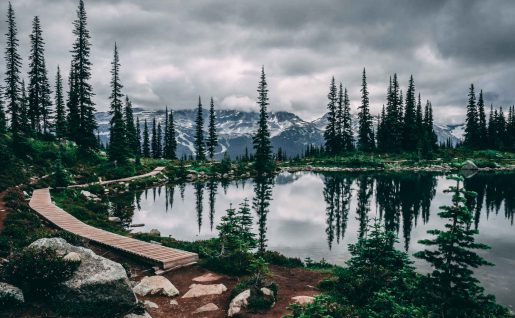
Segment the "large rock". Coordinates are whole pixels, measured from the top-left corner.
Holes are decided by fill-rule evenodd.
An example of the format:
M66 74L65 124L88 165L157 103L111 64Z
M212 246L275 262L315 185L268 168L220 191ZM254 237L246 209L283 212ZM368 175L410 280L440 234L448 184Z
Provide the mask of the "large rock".
M206 273L206 274L193 278L193 281L199 283L204 283L218 281L222 279L222 276L216 274L210 273Z
M228 316L231 317L240 313L240 311L248 305L248 300L250 297L251 293L250 289L248 289L239 294L234 298L232 300L230 303L228 312Z
M221 284L202 285L200 284L193 284L188 288L190 288L186 294L181 297L184 298L193 298L205 296L210 295L219 295L228 290L225 285Z
M9 306L13 306L18 305L24 303L24 296L22 290L17 287L14 286L9 284L0 282L0 308Z
M296 296L291 298L293 302L297 304L302 305L313 303L314 299L314 297L308 296Z
M461 169L464 170L478 170L478 168L476 164L472 161L471 160L468 160L462 165Z
M219 310L219 308L216 304L212 303L209 303L196 309L193 313L194 314L205 312L208 312L215 311Z
M142 313L144 314L136 314L134 313L125 315L124 318L153 318L146 312Z
M132 290L137 294L141 296L145 296L149 294L152 295L162 295L171 297L175 296L179 294L179 292L173 284L166 278L162 276L145 276Z
M55 298L64 307L93 308L98 311L107 312L115 312L126 311L132 308L136 303L136 298L132 290L125 270L122 265L95 254L94 252L88 249L71 245L61 238L43 238L34 242L29 246L32 248L51 248L56 250L58 254L67 255L72 252L77 253L80 257L81 262L79 267L75 272L71 278L63 283L63 287L56 292Z

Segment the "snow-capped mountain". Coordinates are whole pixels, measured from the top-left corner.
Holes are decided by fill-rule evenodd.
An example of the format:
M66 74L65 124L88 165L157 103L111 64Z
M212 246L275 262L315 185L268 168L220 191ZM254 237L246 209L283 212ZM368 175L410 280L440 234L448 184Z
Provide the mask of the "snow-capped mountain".
M270 113L268 122L271 134L271 141L275 152L280 147L289 155L301 154L309 144L320 145L324 143L323 134L327 121L326 114L320 118L310 122L302 119L293 113L281 111ZM226 152L232 157L243 154L246 147L250 152L252 148L252 136L257 129L259 114L254 112L231 110L215 110L216 126L218 134L219 145L216 151L218 159ZM178 147L177 151L179 156L192 154L194 150L194 132L196 113L196 109L174 110L174 120L176 128ZM165 112L161 110L157 111L151 111L140 108L134 108L134 117L139 118L142 132L145 119L151 132L151 126L154 118L164 126ZM440 143L450 138L454 144L462 139L460 132L461 126L455 126L435 125L434 128ZM98 112L96 114L101 140L105 143L109 137L109 121L111 117L108 112ZM205 128L207 131L208 110L203 109ZM355 136L357 133L357 117L353 117L353 129ZM378 121L374 119L374 127Z

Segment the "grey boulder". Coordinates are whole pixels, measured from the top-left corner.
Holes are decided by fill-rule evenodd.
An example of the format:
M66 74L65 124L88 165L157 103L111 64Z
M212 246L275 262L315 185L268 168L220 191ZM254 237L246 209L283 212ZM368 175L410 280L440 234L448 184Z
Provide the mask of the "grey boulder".
M0 282L0 308L6 306L11 306L18 305L24 303L24 296L22 290L15 286L5 283Z

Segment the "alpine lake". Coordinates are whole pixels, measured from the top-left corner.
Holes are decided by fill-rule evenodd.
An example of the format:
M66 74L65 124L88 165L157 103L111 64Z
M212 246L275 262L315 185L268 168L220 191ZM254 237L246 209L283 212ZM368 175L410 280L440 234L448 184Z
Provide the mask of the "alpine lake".
M206 239L217 236L216 227L226 210L232 206L236 208L247 198L253 210L256 237L267 249L277 251L285 255L302 259L324 260L330 263L341 265L349 258L348 245L356 242L361 235L365 235L367 225L377 219L384 223L387 229L394 231L398 237L397 247L410 255L426 247L417 241L431 237L426 231L437 228L441 230L446 222L438 216L439 206L451 204L451 195L443 191L456 182L447 179L444 173L421 172L329 173L298 172L280 174L272 178L218 182L169 184L140 191L133 191L110 197L112 215L120 217L126 224L145 224L132 231L159 230L162 236L170 236L176 239L190 241ZM479 172L474 175L467 175L464 183L467 190L476 192L477 196L466 203L474 216L473 227L478 230L477 241L488 245L492 248L478 253L496 266L478 268L475 272L487 291L496 296L498 301L515 311L515 172ZM430 269L426 262L411 257L420 273L427 273Z

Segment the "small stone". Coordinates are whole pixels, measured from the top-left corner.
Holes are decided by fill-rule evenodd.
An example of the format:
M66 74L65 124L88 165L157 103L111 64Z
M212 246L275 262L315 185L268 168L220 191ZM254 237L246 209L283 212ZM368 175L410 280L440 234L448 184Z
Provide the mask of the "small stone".
M145 299L144 304L145 308L150 309L156 309L160 307L155 303L147 300L146 300Z
M170 301L170 305L174 306L178 306L179 305L177 301L177 300L174 299Z
M166 278L162 276L145 276L132 290L137 294L141 296L145 296L149 294L151 295L155 295L157 294L171 297L175 296L179 294L179 292L175 286Z
M121 221L122 220L118 217L108 217L108 221L116 223L120 223Z
M193 298L205 296L210 295L219 295L226 291L227 291L227 289L225 285L221 284L203 285L199 284L193 284L188 288L190 288L186 294L181 297L184 298Z
M219 310L219 308L216 304L212 303L209 303L196 309L193 313L194 314L198 313L214 311Z
M133 314L135 313L129 314L124 316L124 318L153 318L146 312L143 314Z
M296 296L291 298L296 304L303 305L313 303L314 299L314 297L308 296Z
M79 254L75 252L70 252L64 256L63 259L63 260L71 262L77 262L81 261L81 259L80 254Z
M24 297L22 290L19 288L9 284L0 282L0 303L15 305L21 304L25 302Z
M222 276L211 273L206 273L206 274L193 278L193 281L199 283L213 282L222 279Z
M250 297L250 289L247 289L241 293L236 296L230 303L228 312L228 316L231 317L240 313L241 309L244 308L248 305L248 300Z
M264 287L260 289L263 294L263 295L268 296L269 296L273 297L274 295L273 291L268 288Z

